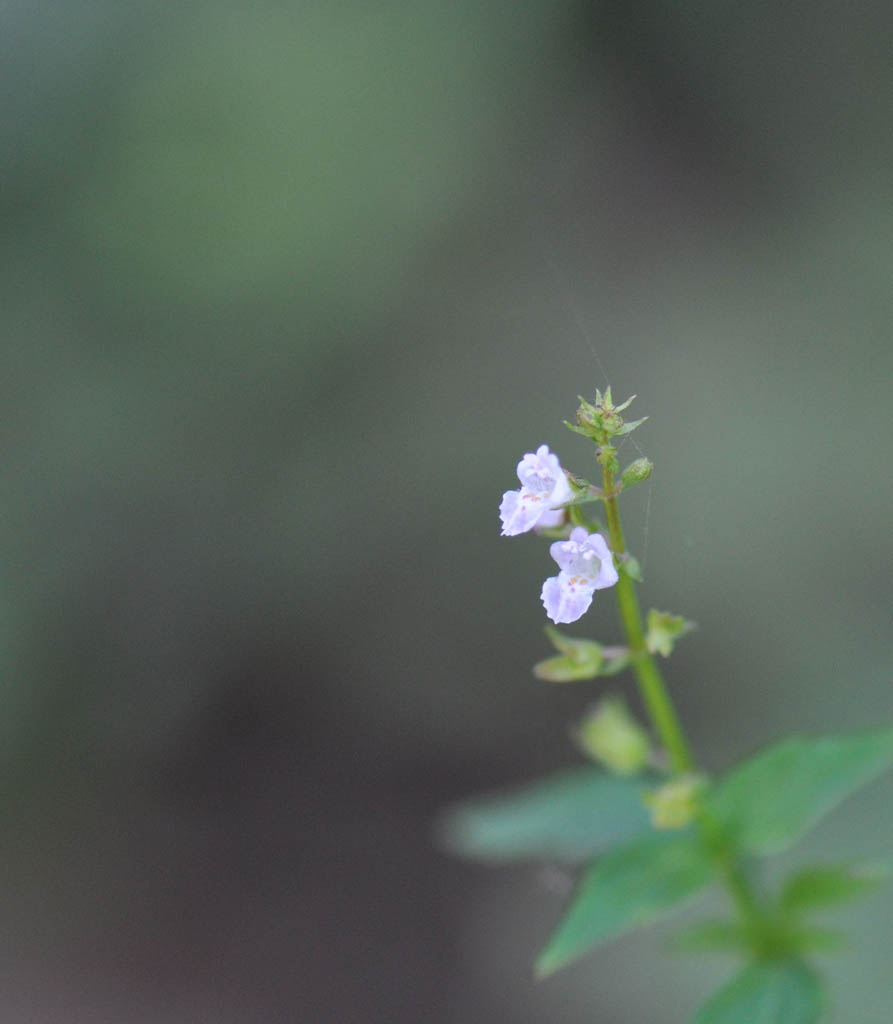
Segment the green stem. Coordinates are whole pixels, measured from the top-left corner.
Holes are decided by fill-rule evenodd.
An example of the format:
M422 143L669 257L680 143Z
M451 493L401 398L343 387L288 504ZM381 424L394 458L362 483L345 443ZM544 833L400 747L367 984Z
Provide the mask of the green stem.
M632 663L642 698L654 727L668 755L673 773L679 774L693 770L694 760L674 705L659 668L646 646L644 629L634 582L621 565L616 591L620 615L632 656ZM627 554L614 488L613 472L605 466L603 475L605 497L606 518L612 549L620 557Z
M673 774L681 774L695 770L695 762L674 704L657 663L647 649L641 613L633 579L624 571L622 561L627 552L615 491L613 472L603 465L603 483L606 521L612 549L621 559L616 590L620 615L632 656L632 663L641 695L653 726L667 752ZM743 866L740 853L719 830L706 808L702 808L699 818L701 833L712 849L717 869L742 921L747 925L757 943L763 933L767 919Z

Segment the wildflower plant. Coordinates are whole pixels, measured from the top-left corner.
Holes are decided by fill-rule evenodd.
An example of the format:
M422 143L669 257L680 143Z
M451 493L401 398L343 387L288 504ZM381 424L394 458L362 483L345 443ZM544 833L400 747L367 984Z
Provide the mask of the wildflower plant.
M621 643L605 644L545 627L555 653L534 665L534 675L547 682L564 684L632 672L648 724L638 723L619 696L604 697L571 732L588 765L540 781L512 793L468 801L447 811L443 833L454 852L492 862L548 858L582 866L578 883L556 927L535 960L536 975L547 976L624 932L668 915L713 884L726 892L726 916L687 927L676 939L681 950L735 952L741 959L739 971L695 1013L694 1024L817 1024L826 1012L827 993L812 958L839 946L838 935L815 924L811 915L871 892L889 876L886 865L822 863L802 866L772 888L760 876L763 859L788 849L840 801L893 766L893 727L846 735L785 737L713 779L697 763L658 663L694 628L683 616L652 608L643 619L636 590L642 572L626 545L618 506L625 491L651 476L652 464L642 456L621 471L615 442L645 421L622 418L633 398L614 406L610 387L591 403L583 399L570 429L590 439L601 475L598 485L567 471L545 444L521 459L517 469L521 489L505 492L500 508L503 536L533 532L552 540L549 553L559 570L542 585L541 598L548 618L560 626L581 620L602 590L614 592L623 632ZM601 504L605 526L587 517L588 506Z

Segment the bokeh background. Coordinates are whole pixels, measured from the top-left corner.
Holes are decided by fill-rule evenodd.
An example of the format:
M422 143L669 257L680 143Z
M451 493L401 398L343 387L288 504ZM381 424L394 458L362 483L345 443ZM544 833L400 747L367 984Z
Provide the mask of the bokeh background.
M610 383L652 419L634 436L658 468L627 504L629 536L647 571L642 600L688 614L701 628L676 653L669 674L703 762L713 770L793 727L827 731L893 720L889 649L893 270L893 10L887 4L641 2L215 3L8 0L0 12L5 101L2 116L2 581L0 585L3 1021L34 1024L323 1022L579 1024L682 1021L733 965L662 954L667 927L632 936L539 985L528 966L558 915L569 879L556 869L488 869L448 859L432 841L432 821L444 803L574 763L566 730L602 687L547 688L528 669L546 650L538 588L550 565L541 540L499 538L496 508L521 453L544 441L586 473L587 444L563 429L577 396ZM889 1021L890 893L840 916L856 941L830 968L840 1023ZM875 785L823 826L796 856L873 856L893 849L890 780ZM601 598L586 624L603 641L617 638L611 600Z

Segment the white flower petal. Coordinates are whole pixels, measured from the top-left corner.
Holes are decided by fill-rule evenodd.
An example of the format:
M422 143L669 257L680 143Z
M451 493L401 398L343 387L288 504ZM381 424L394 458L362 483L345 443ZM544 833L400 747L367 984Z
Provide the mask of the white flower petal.
M500 516L502 523L502 536L514 536L531 530L537 523L544 509L544 503L538 496L518 491L508 491L504 493L500 508Z
M566 517L566 512L562 509L546 509L540 516L536 524L536 529L551 529L559 527L565 523Z
M578 620L590 607L593 597L593 589L578 577L571 576L562 572L558 576L547 579L542 587L541 598L548 616L555 624L570 623Z
M552 507L561 505L571 500L573 496L573 492L564 471L559 467L559 472L557 476L553 490L550 496L550 503Z
M541 445L535 453L526 453L517 466L517 473L523 489L551 496L559 479L566 479L557 456L551 453L546 445Z

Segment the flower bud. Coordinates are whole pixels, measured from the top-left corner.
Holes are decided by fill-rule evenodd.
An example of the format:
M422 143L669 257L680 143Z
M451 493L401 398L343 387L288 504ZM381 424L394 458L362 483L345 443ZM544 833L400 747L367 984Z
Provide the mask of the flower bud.
M651 475L653 468L653 463L648 459L643 457L636 460L625 468L621 476L622 487L626 488L643 481L647 480Z
M613 437L627 434L645 420L625 422L620 413L628 407L635 397L633 396L616 407L613 403L610 386L603 394L597 390L594 404L580 397L580 405L576 414L576 424L565 424L572 430L588 437L599 445L606 445Z
M685 775L667 782L643 797L650 810L654 827L658 829L671 830L686 828L693 820L698 808L698 796L704 781L696 775Z
M632 775L641 771L647 764L650 753L650 742L646 733L632 717L620 698L606 698L593 708L580 723L574 734L578 746L588 756L600 762L610 771L619 775Z

